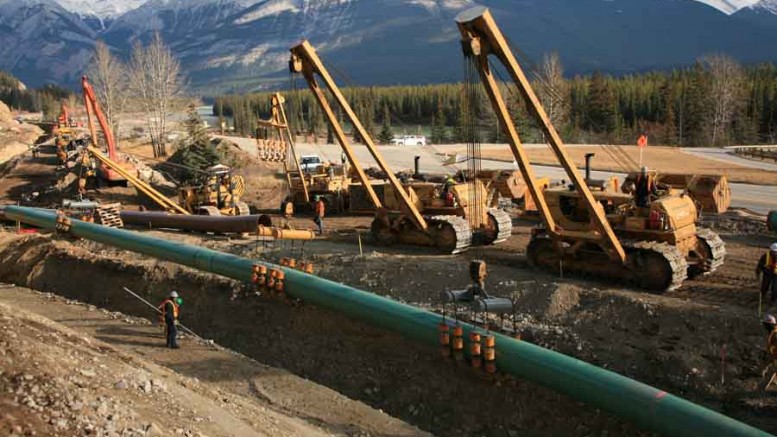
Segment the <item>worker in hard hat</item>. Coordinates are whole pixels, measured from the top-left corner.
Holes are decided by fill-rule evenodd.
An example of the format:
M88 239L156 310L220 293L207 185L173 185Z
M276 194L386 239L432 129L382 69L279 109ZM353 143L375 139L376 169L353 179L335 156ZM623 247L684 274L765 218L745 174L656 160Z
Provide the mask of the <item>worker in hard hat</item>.
M773 332L776 327L777 329L777 319L774 315L770 313L766 313L764 316L762 323L765 330L769 333Z
M760 257L756 270L756 276L761 276L761 297L762 299L766 297L767 292L770 292L769 300L769 304L774 305L777 301L777 281L775 281L775 275L777 275L777 243L773 243L767 252Z
M319 235L323 235L324 229L324 225L323 220L325 213L326 206L321 196L315 196L314 213L314 221L318 227Z
M450 189L450 188L456 185L456 181L455 180L451 175L447 175L443 186L443 190L446 194Z
M177 328L178 324L179 310L182 300L176 291L171 291L163 302L158 307L161 313L161 317L160 317L165 324L166 346L169 348L178 349L179 347L177 343Z
M634 190L635 202L637 207L644 208L650 206L650 196L656 194L657 190L656 184L653 177L649 173L649 169L643 166L635 182Z

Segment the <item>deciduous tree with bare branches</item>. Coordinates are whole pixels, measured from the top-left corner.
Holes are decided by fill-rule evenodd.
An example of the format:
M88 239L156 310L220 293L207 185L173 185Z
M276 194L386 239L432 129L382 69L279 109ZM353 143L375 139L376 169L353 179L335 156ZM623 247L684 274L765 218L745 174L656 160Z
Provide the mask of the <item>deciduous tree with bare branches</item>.
M133 95L146 115L148 128L150 134L155 157L167 156L167 115L184 92L185 86L179 63L168 46L164 42L160 34L156 33L149 44L144 47L140 43L136 43L133 49L129 68L130 74L129 82Z
M702 62L708 71L710 79L709 90L709 98L712 104L710 109L708 122L710 142L713 147L727 144L730 140L731 129L734 116L745 102L744 72L741 66L733 59L725 55L712 55L702 58Z
M118 116L124 109L128 94L126 67L122 62L113 56L108 46L103 41L97 41L91 61L86 73L94 89L107 120L116 136L119 132Z
M552 123L558 128L560 128L568 123L570 104L570 88L568 83L564 80L563 73L563 67L558 53L554 52L549 54L544 55L536 78L537 82L536 87L539 98Z

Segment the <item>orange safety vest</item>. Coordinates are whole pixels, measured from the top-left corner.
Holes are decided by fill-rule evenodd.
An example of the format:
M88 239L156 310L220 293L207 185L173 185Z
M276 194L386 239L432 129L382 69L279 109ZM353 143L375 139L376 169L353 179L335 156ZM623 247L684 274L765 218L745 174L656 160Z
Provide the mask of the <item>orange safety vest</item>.
M765 261L765 269L772 271L772 273L777 274L777 260L773 259L772 260L771 251L767 251Z
M315 214L320 217L323 217L325 214L325 203L320 200L316 202L315 207Z
M766 344L767 353L773 358L777 360L777 329L772 330L767 339L767 346Z
M171 303L173 306L173 312L174 320L178 320L179 311L179 307L174 300L168 298L160 304L158 308L161 312L160 320L163 322L165 321L165 307L167 303Z

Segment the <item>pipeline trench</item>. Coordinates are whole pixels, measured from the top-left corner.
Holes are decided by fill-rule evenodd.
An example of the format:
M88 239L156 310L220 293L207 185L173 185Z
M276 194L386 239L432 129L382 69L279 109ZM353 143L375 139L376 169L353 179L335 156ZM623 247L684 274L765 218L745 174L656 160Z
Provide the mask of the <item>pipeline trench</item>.
M443 359L436 348L424 347L398 336L305 304L293 305L269 298L232 298L245 284L168 263L145 259L122 259L109 249L100 253L76 243L40 236L19 237L11 234L2 234L0 280L27 286L136 316L148 316L147 309L120 289L124 285L152 301L161 300L167 289L186 290L182 321L197 333L266 364L283 368L354 398L437 435L588 435L606 430L617 435L649 435L618 419L534 384L505 377L491 379Z
M83 240L71 241L66 237L20 236L5 234L2 241L0 280L18 283L131 314L148 316L146 309L121 291L121 285L143 293L154 302L168 289L186 290L185 323L200 334L267 364L288 369L438 435L544 435L552 434L585 435L608 433L628 435L645 434L621 420L539 386L510 377L487 378L473 370L443 359L436 348L421 346L395 335L308 305L291 305L267 298L237 297L245 284ZM584 290L568 283L527 294L520 302L526 310L520 325L526 339L672 391L769 431L775 429L768 402L731 394L749 392L758 381L759 359L752 346L760 341L736 311L712 314L706 306L674 307L657 296L631 296L604 290ZM353 251L331 256L332 242L317 250L314 244L306 249L322 276L432 309L439 288L462 288L466 283L466 262L412 255L383 256L369 253L363 257L353 256ZM492 267L492 276L498 278L491 290L498 294L515 287L518 280L532 277L531 272L499 265ZM239 244L190 235L176 235L190 243L202 239L203 246L226 246L244 255L258 248L249 241ZM731 360L723 365L729 386L715 386L720 375L710 368L720 369L717 347L726 344ZM6 268L12 259L18 260L15 268ZM724 322L727 332L714 328ZM698 334L688 335L689 326Z

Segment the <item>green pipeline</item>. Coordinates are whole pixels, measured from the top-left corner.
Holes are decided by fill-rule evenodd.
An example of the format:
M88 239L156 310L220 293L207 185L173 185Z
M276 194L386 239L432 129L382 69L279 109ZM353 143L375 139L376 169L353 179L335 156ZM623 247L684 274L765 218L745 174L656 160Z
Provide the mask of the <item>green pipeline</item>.
M497 369L501 372L540 384L629 421L644 429L668 436L730 437L741 436L766 436L770 434L678 397L629 378L547 349L497 334L496 343ZM285 287L287 294L310 304L333 311L374 326L395 332L413 340L432 346L438 345L438 326L442 319L440 315L295 270L284 268L286 280ZM249 283L255 261L203 248L170 241L124 230L73 220L70 233L79 237ZM42 228L55 229L56 215L50 211L9 205L5 210L6 218ZM463 323L466 339L471 330L478 328ZM281 267L267 264L275 269Z

